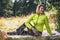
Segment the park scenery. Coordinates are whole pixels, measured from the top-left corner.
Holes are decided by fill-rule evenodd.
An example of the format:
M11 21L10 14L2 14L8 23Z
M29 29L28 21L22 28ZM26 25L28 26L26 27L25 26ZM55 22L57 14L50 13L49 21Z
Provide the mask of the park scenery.
M0 40L60 40L60 0L0 0ZM40 4L43 3L45 5L46 9L45 10L45 14L48 18L50 28L53 34L51 35L50 36L46 30L45 26L45 24L43 30L45 31L42 32L42 36L40 37L35 37L27 35L21 36L23 35L18 36L20 35L7 35L7 32L11 32L16 30L18 28L25 22L27 21L27 20L30 16L31 15L35 13L37 5Z

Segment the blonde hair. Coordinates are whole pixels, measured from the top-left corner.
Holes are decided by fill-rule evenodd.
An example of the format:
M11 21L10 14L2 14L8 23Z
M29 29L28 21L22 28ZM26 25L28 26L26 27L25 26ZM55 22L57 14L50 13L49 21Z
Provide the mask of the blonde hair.
M37 4L36 13L39 13L39 9L42 5L44 8L45 10L45 8L44 4L39 4L38 6Z

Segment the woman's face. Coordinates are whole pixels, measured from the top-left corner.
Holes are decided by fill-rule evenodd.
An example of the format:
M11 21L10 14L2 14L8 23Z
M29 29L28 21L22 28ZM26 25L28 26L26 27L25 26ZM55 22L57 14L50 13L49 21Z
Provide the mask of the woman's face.
M39 9L39 13L44 13L44 7L42 5Z

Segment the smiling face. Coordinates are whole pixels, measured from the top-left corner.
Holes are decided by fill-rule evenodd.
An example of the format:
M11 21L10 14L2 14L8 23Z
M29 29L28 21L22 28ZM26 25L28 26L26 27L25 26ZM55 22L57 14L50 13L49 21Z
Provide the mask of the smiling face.
M37 14L43 14L44 12L44 7L42 6L40 6L38 11L40 12Z

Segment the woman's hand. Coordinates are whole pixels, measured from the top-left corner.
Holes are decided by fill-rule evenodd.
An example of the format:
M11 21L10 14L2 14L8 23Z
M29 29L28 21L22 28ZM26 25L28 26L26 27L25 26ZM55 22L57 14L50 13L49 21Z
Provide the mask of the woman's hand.
M38 34L37 30L33 28L32 29L32 30L35 36L39 35Z

